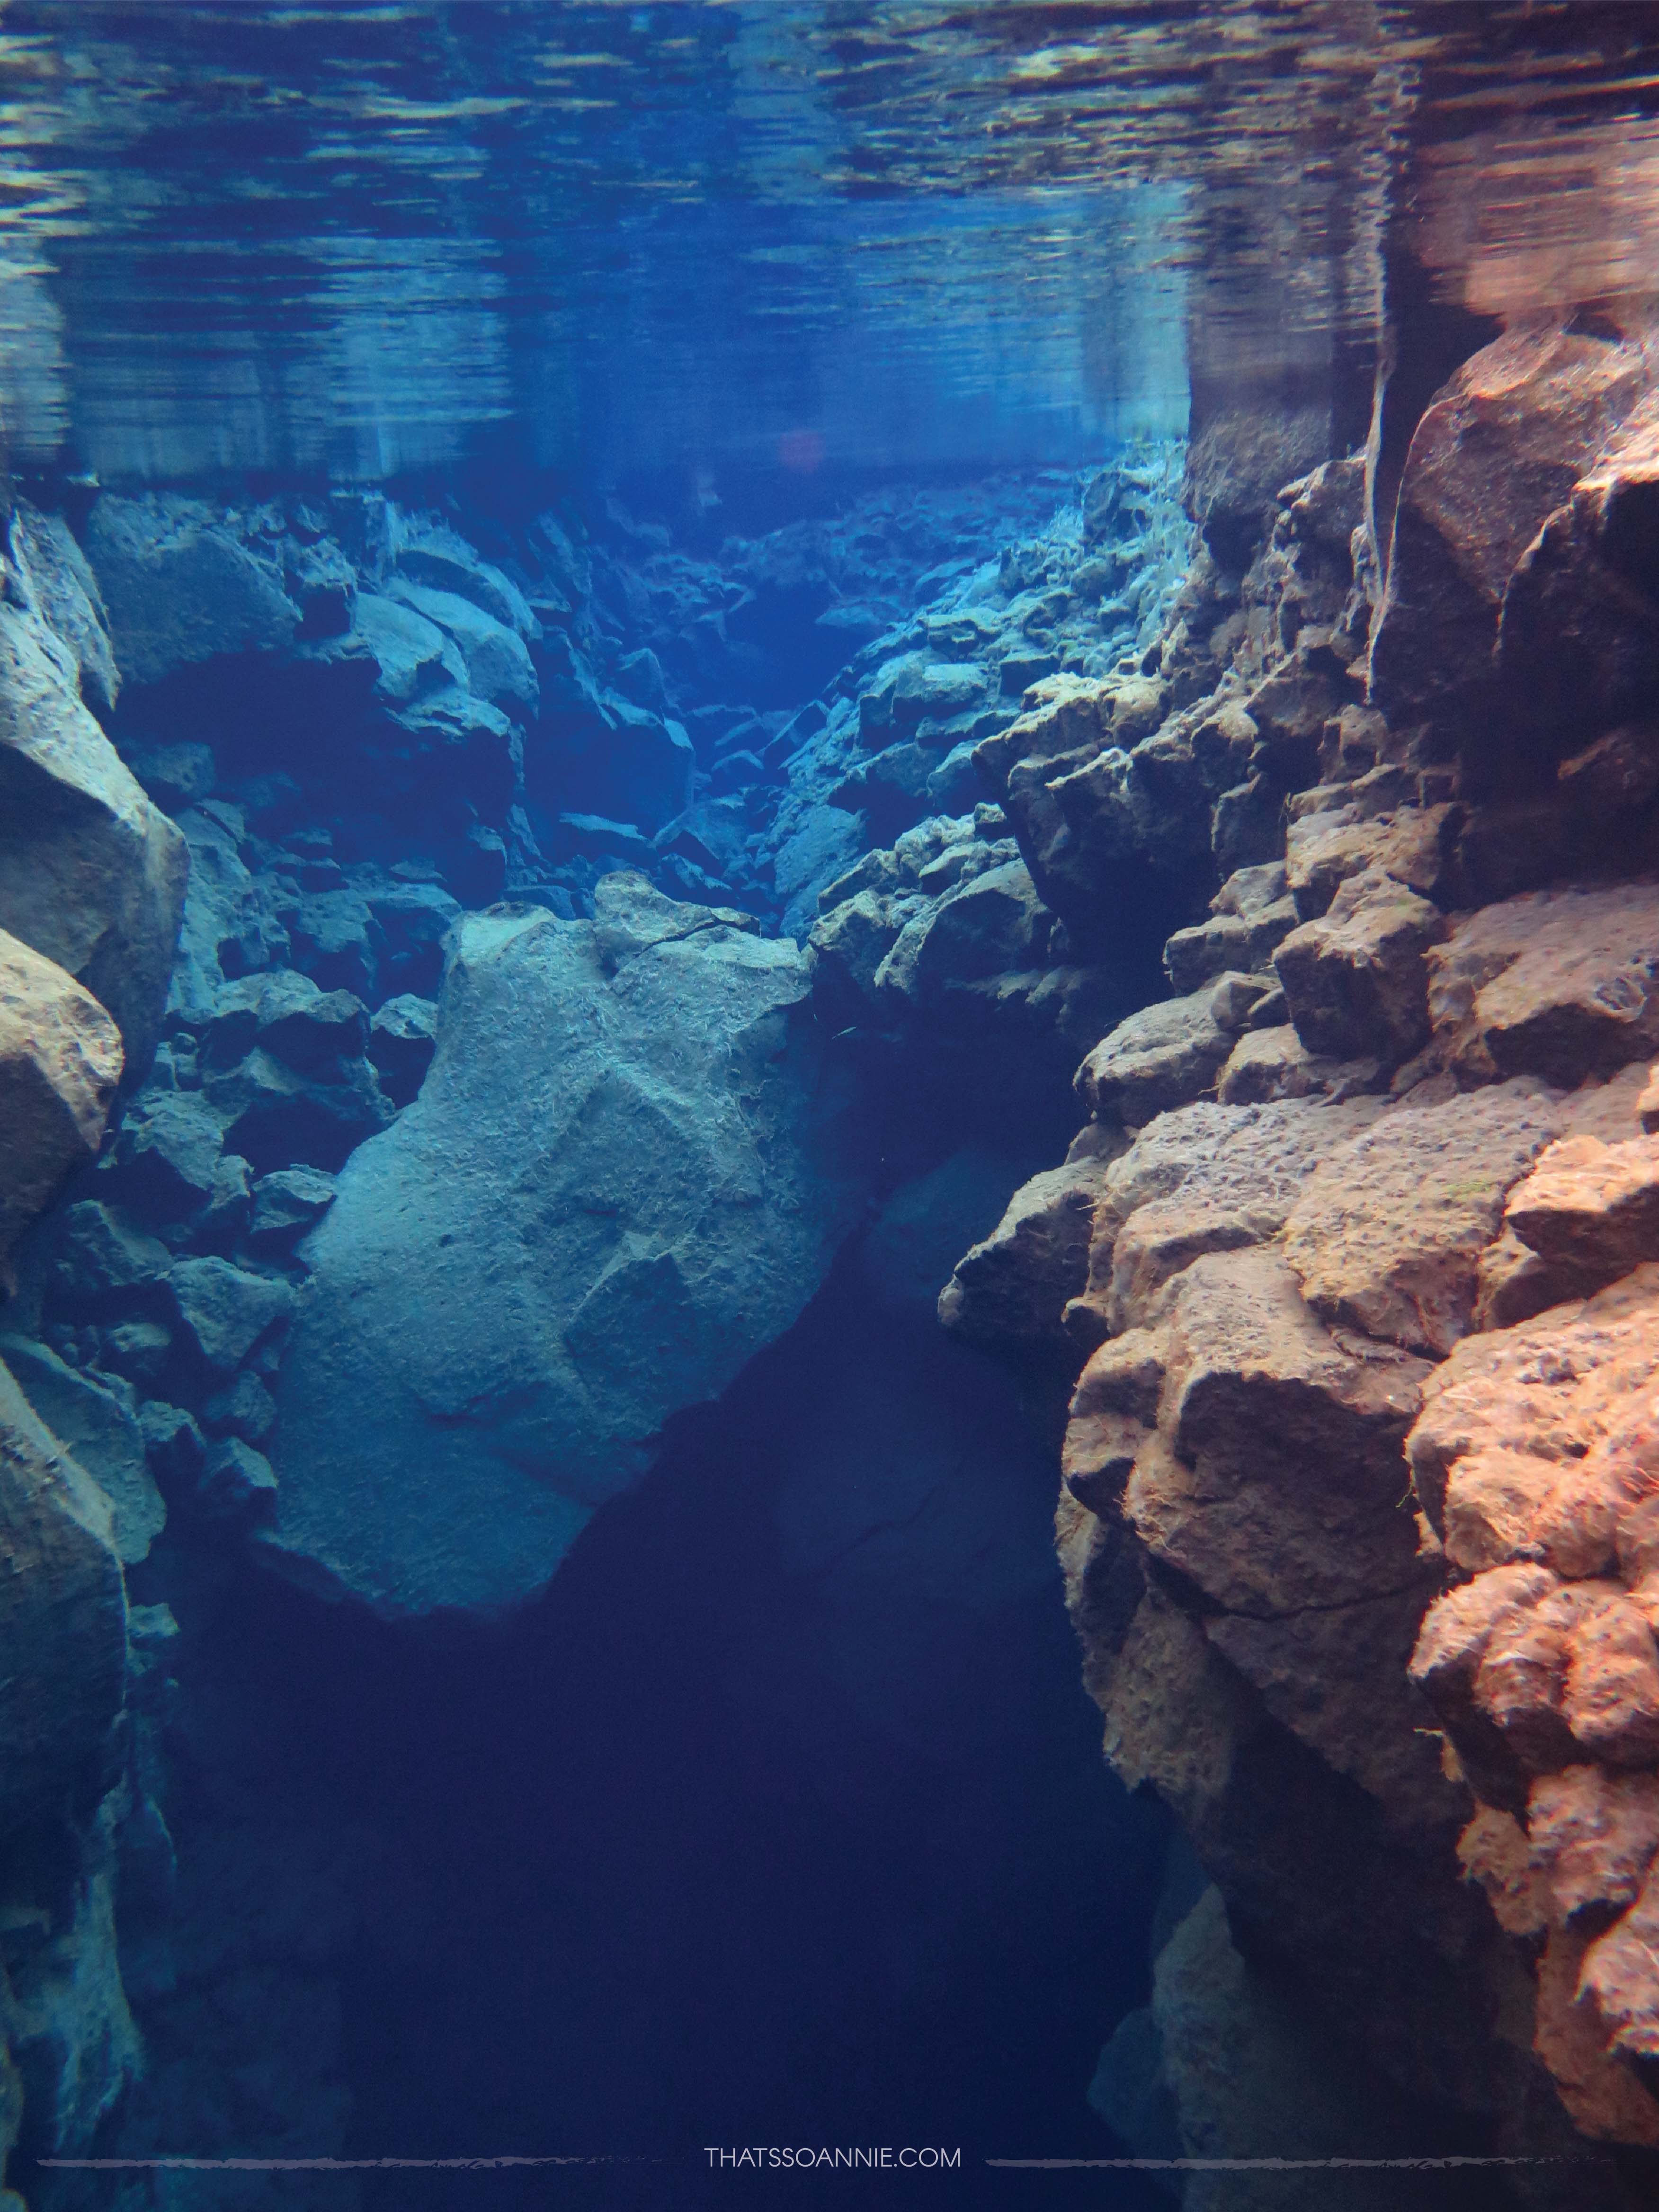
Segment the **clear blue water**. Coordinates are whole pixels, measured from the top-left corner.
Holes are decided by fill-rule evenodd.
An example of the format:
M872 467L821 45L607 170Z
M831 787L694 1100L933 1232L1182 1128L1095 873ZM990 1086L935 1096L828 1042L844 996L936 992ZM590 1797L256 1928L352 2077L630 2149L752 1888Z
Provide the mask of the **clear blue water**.
M379 707L345 713L302 659L234 649L131 681L106 726L172 812L190 811L155 749L201 743L255 872L312 870L306 891L403 871L477 910L507 891L568 917L660 827L638 776L582 723L572 663L608 688L647 646L696 755L697 799L725 792L763 842L793 790L774 757L798 709L860 701L880 643L927 610L942 622L1038 556L1078 564L1080 497L1102 463L1143 468L1163 502L1134 553L1147 594L1048 658L1097 675L1146 645L1188 544L1173 500L1191 414L1269 392L1316 392L1348 445L1364 434L1389 266L1454 319L1635 285L1656 251L1659 137L1652 7L897 0L156 5L10 0L0 9L0 416L16 483L84 532L98 496L178 493L310 544L332 531L368 580L383 505L434 514L533 596L538 697L488 759L386 750ZM706 2174L706 2142L960 2143L953 2203L1146 2209L1165 2201L1139 2176L988 2174L985 2156L1109 2157L1118 2147L1085 2097L1102 2042L1148 1990L1151 1931L1188 1880L1164 1815L1108 1776L1052 1562L1053 1451L1016 1379L874 1297L855 1235L799 1320L714 1403L678 1415L648 1479L592 1522L547 1592L507 1622L395 1625L314 1601L184 1515L131 1586L181 1624L166 1754L179 1887L170 1920L135 1908L125 1968L152 2067L99 2142L113 2153L604 2154L617 2166L548 2174L55 2186L45 2212L717 2203L744 2184ZM883 1156L871 1203L963 1146L989 1147L1007 1188L1060 1155L1078 1119L1066 1075L1036 1055L980 1085L951 1063L863 1099ZM367 1004L436 989L436 950L348 943L291 958ZM781 876L702 845L695 898L729 897L775 933L791 915ZM830 1573L815 1514L840 1486L869 1506ZM573 621L546 516L592 559ZM1123 947L1124 991L1151 994L1157 948ZM108 1347L73 1313L60 1340L94 1366ZM732 617L714 654L696 630L720 604ZM848 2203L927 2193L887 2180Z

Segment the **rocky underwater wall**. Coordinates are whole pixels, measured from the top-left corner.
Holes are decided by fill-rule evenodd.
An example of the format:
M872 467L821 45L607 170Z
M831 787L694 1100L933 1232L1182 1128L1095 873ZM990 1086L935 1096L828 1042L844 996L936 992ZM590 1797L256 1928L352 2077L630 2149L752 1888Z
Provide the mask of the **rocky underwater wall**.
M696 1410L788 1375L744 1449L803 1388L858 1395L813 1332L839 1297L940 1378L885 1462L875 1426L799 1449L766 1510L817 1610L802 1659L905 1765L959 1723L962 1767L1011 1755L1033 1708L962 1716L945 1678L1045 1601L1024 1510L1057 1452L1060 1560L1109 1762L1142 1802L1104 1819L1150 1920L1154 1799L1179 1823L1149 2004L1125 1975L1091 2100L1145 2156L1491 2156L1455 2202L1617 2208L1646 2202L1659 2154L1659 1461L1649 1380L1659 1352L1659 343L1643 324L1528 323L1473 350L1412 428L1392 514L1378 453L1325 453L1269 415L1118 458L1094 477L868 495L839 516L698 556L620 509L507 526L354 494L236 509L173 495L14 508L0 612L5 1305L6 1674L33 1686L7 1710L6 2128L38 2155L212 2105L210 2014L296 2069L260 2125L344 2139L327 1933L219 1932L237 1881L322 1930L332 1871L307 1884L210 1820L193 1875L169 1835L231 1738L166 1594L239 1591L275 1569L295 1642L319 1601L429 1638L516 1618L546 1590L647 1553ZM1014 1378L1038 1441L929 1455L927 1425L990 1352ZM859 1655L923 1589L916 1706L896 1715ZM1196 2174L1188 2206L1292 2202L1236 2176ZM170 2106L123 2094L175 2049L198 2071ZM1108 1877L1085 1861L1047 1869L1085 1917ZM1340 2202L1397 2203L1388 2179L1350 2177ZM966 1854L941 1888L978 1897Z

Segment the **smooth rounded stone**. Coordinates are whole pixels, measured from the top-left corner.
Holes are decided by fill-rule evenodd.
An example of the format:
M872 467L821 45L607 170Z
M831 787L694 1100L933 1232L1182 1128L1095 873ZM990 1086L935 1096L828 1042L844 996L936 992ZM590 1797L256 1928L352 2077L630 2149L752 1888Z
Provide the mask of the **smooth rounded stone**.
M86 550L108 610L115 658L130 684L151 684L173 670L216 656L243 652L281 653L294 643L300 611L287 597L277 565L245 546L203 502L168 493L131 500L105 493L94 507L85 533Z
M0 1828L9 1834L27 1827L55 1827L67 1802L85 1804L99 1792L106 1773L112 1729L122 1708L127 1664L125 1607L121 1565L111 1540L110 1505L105 1495L42 1422L7 1368L0 1364L0 1535L8 1565L0 1582L0 1679L29 1685L29 1694L0 1698Z
M111 1013L121 1032L129 1087L142 1080L159 1039L185 898L189 858L182 836L146 796L78 696L74 658L40 617L9 604L0 606L0 927L74 976Z
M0 1278L15 1241L47 1205L68 1174L95 1158L122 1069L122 1047L115 1024L101 1006L57 964L0 930Z
M388 1096L398 1107L407 1106L417 1094L435 1051L437 1007L434 1000L404 993L383 1003L372 1018L367 1054Z
M749 918L672 902L625 871L600 880L592 923L565 923L533 909L471 916L460 926L441 1007L438 1054L416 1103L346 1164L336 1202L301 1249L309 1272L276 1388L281 1515L264 1546L273 1565L392 1615L512 1607L544 1586L592 1512L647 1472L671 1413L717 1395L752 1354L788 1326L817 1288L860 1201L861 1179L843 1156L844 1130L822 1079L806 956L791 942L760 939Z
M165 1522L166 1510L147 1465L144 1439L127 1386L108 1389L63 1362L46 1346L23 1337L0 1337L0 1355L38 1416L101 1490L109 1504L111 1540L123 1564L131 1565L145 1559Z
M286 1281L250 1273L216 1255L175 1261L166 1280L172 1301L190 1342L210 1368L226 1376L235 1370L262 1339L289 1318L294 1308L294 1291Z

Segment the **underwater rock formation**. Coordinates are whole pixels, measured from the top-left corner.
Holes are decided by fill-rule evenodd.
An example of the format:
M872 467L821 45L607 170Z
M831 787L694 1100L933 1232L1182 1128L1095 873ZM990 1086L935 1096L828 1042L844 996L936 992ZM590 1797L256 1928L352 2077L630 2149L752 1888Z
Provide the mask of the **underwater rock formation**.
M1640 1105L1652 1054L1659 893L1654 890L1648 571L1634 554L1651 379L1644 334L1559 327L1516 331L1472 358L1425 414L1407 459L1386 595L1362 520L1360 462L1330 462L1286 490L1240 582L1219 582L1212 543L1148 664L1160 689L1057 684L988 750L1006 763L1003 803L1036 884L1073 942L1107 942L1162 921L1174 997L1122 1020L1085 1059L1077 1087L1096 1118L1065 1167L1036 1178L944 1292L941 1319L1039 1376L1035 1347L1073 1346L1059 1532L1073 1609L1113 1764L1175 1808L1243 1945L1367 2069L1516 2148L1571 2142L1566 2122L1634 2153L1659 2142L1659 1996L1644 1948L1658 1832L1648 1802L1659 1765L1659 1662L1644 1542L1657 1177ZM1108 2110L1142 2113L1155 2089L1188 2149L1214 2147L1179 2034L1159 2058L1152 2024L1100 2088ZM1158 778L1188 779L1179 836L1157 835ZM1577 2202L1633 2203L1611 2166ZM1557 649L1583 680L1554 688L1536 674ZM1500 2023L1518 2005L1536 2021L1527 2053Z
M292 1572L313 1571L390 1613L506 1607L541 1588L595 1509L644 1474L670 1415L719 1393L752 1353L785 1330L817 1286L860 1203L860 1179L842 1142L811 1011L807 957L733 911L674 903L624 871L599 881L592 922L564 922L535 908L497 910L460 926L440 1006L437 1057L416 1100L390 1130L352 1154L329 1211L300 1249L307 1273L276 1391L278 1514L265 1542Z

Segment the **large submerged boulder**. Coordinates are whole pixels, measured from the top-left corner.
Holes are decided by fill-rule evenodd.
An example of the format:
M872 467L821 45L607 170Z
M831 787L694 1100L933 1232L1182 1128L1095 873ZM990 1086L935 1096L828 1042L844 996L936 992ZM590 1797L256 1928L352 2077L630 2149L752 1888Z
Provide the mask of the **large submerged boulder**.
M0 605L0 927L72 975L112 1015L121 1032L129 1083L143 1079L159 1037L179 927L189 863L183 837L146 796L80 698L76 658L33 605Z
M751 1355L791 1324L818 1285L860 1200L811 1012L808 956L730 910L675 904L630 872L603 879L592 922L563 922L538 909L496 908L460 924L446 980L436 1057L418 1097L393 1127L352 1155L332 1206L302 1250L310 1270L282 1372L273 1454L281 1488L269 1555L299 1577L393 1615L507 1607L544 1586L592 1512L647 1471L668 1417L722 1390Z

